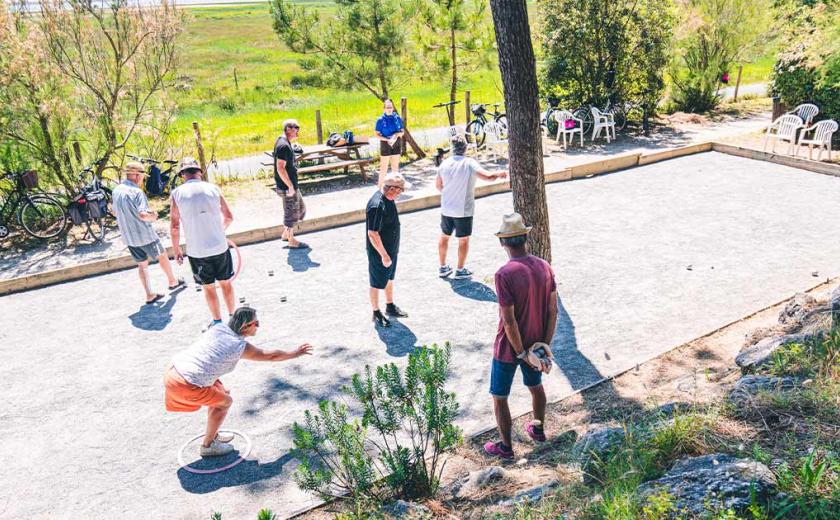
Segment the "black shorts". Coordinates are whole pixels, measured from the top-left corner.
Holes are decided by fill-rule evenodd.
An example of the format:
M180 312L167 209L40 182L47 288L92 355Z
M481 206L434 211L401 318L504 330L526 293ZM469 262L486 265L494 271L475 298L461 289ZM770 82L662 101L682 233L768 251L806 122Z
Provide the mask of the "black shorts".
M393 146L389 145L387 138L380 138L380 154L382 157L396 155L401 155L401 144L402 138L397 138Z
M451 236L454 230L456 238L470 237L472 233L473 217L448 217L442 215L440 224L442 233L447 236Z
M214 284L217 281L223 281L231 279L234 274L232 256L229 248L228 250L220 254L209 257L199 258L188 257L195 282L202 285Z
M389 255L392 261L392 265L386 268L382 263L381 256L377 253L368 253L369 267L369 275L370 287L378 289L384 289L389 281L394 280L397 264L398 254Z

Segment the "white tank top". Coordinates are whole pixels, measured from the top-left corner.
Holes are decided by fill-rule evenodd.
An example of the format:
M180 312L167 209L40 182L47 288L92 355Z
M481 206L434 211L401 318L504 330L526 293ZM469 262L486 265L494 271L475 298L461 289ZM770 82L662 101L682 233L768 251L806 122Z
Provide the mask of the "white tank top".
M220 205L220 192L216 185L193 178L173 191L172 196L178 208L185 230L187 256L194 258L206 258L224 253L228 248L227 240L223 226Z
M220 377L233 371L239 360L247 344L243 337L235 333L225 324L216 324L208 329L196 342L187 349L177 354L172 361L172 365L187 382L200 387L208 387L213 385Z

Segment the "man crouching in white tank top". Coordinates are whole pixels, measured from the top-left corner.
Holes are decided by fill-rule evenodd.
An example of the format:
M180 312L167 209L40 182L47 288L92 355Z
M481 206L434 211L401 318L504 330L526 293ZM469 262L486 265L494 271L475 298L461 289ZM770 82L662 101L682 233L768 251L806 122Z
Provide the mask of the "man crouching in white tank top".
M182 221L185 227L187 256L195 281L202 286L205 298L213 319L211 326L221 323L221 311L215 285L218 281L229 316L234 313L234 292L231 281L234 275L233 263L226 236L225 230L233 220L233 216L218 187L202 180L202 171L200 165L194 158L186 157L180 163L178 174L183 176L185 183L173 191L171 196L170 229L174 253L179 265L183 263L184 255L180 247L180 233Z

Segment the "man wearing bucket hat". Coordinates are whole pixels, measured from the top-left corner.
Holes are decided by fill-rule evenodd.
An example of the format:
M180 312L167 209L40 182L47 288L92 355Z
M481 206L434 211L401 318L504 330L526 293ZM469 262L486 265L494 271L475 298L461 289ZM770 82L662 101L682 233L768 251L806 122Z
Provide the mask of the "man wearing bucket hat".
M405 181L401 174L393 173L385 177L382 188L373 195L369 201L366 210L367 238L366 242L368 259L370 288L369 295L373 313L372 318L375 324L382 327L390 327L390 320L384 316L379 307L379 291L384 289L386 301L386 314L395 317L407 317L407 314L394 304L393 293L393 283L396 269L400 238L400 223L396 205L394 201L405 188Z
M501 438L499 442L489 442L483 447L488 454L507 460L514 457L511 436L512 420L507 400L517 368L521 370L524 384L531 392L534 420L527 425L526 432L535 442L544 442L546 438L543 428L545 419L546 397L541 381L542 371L550 370L550 363L542 364L538 362L539 358L528 354L533 350L538 350L540 343L544 350L544 356L553 361L552 352L544 346L551 345L557 320L557 298L554 274L549 264L542 259L529 254L527 250L527 238L531 227L525 225L521 216L517 212L504 216L501 229L496 233L510 260L495 273L495 285L499 304L500 320L495 342L491 371L490 393L493 397L495 417Z
M202 171L198 162L192 157L184 157L180 164L178 174L184 177L184 183L173 191L171 198L170 229L175 257L179 264L183 263L184 255L180 247L180 230L182 220L186 230L187 257L196 283L202 286L205 298L213 319L211 326L221 323L221 310L216 288L218 281L229 315L234 312L234 293L231 280L234 274L233 261L225 234L225 230L233 220L233 216L225 200L217 186L202 180Z
M113 190L113 206L122 238L138 266L140 280L146 295L146 303L151 304L162 299L164 295L152 292L149 276L149 262L157 260L168 279L170 292L184 286L184 280L175 278L167 253L151 223L158 219L157 213L149 208L147 197L141 188L145 174L145 167L140 162L128 162L124 169L125 180Z

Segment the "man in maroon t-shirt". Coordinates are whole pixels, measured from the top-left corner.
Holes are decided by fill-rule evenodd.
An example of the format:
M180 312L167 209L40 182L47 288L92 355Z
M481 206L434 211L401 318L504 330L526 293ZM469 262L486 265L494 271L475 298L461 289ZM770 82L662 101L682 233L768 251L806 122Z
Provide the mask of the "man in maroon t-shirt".
M531 391L534 420L527 425L526 431L533 440L543 443L546 439L543 427L545 417L546 397L541 380L542 372L527 360L526 355L531 346L539 342L551 345L557 319L557 298L554 274L549 264L541 258L528 254L526 245L529 228L523 222L520 214L505 215L500 231L496 235L509 255L509 261L496 272L495 283L500 312L500 321L495 342L491 373L490 392L494 400L494 411L502 441L486 443L484 448L487 453L505 459L513 458L511 435L512 421L507 400L517 368L521 368L524 385ZM546 348L549 360L553 363L553 354Z

